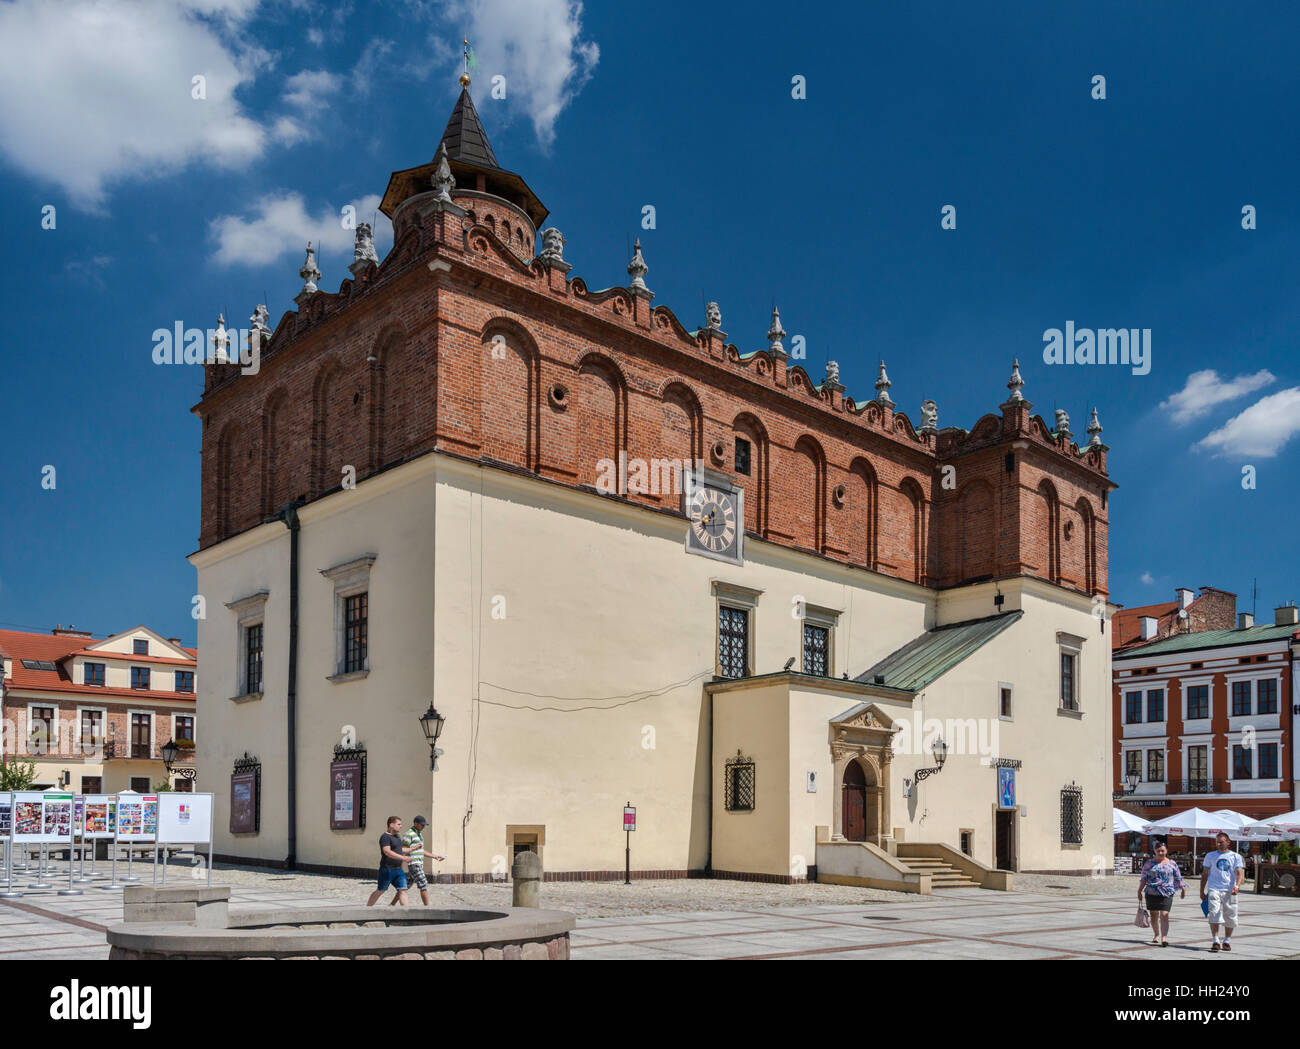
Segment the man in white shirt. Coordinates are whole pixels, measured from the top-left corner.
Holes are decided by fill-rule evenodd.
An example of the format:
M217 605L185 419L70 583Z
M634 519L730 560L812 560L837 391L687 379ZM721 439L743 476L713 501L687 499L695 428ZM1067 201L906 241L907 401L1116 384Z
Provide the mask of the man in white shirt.
M1231 841L1225 832L1216 834L1216 849L1205 856L1200 882L1201 898L1209 903L1208 917L1213 938L1212 951L1231 951L1230 937L1237 924L1237 905L1240 886L1244 880L1244 861L1241 855L1231 849ZM1219 933L1220 923L1225 926L1225 934L1221 943Z

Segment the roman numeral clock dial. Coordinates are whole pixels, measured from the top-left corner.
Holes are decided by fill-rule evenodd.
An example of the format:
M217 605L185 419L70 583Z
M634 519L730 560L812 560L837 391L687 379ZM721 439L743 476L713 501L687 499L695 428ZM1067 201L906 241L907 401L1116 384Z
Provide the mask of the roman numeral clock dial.
M685 511L688 521L686 548L689 552L738 563L742 563L741 542L743 535L743 491L692 478L685 503Z

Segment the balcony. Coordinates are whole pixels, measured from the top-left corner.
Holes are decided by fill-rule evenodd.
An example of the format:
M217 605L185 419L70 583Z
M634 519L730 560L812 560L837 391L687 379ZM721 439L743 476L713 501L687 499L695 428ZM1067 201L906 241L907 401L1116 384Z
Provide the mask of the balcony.
M139 760L162 760L161 750L158 745L143 744L110 739L103 744L103 754L104 760L120 760L124 759Z
M1229 780L1222 778L1193 777L1183 780L1181 784L1182 793L1189 794L1207 794L1214 795L1230 793L1232 788Z

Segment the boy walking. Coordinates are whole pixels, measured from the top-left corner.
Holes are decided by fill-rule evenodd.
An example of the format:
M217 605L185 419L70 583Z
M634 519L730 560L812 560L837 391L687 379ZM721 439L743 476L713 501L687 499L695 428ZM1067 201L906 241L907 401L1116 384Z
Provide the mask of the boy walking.
M429 903L428 890L428 882L423 865L423 860L427 857L441 862L445 857L433 854L425 850L422 834L427 824L423 816L418 815L413 819L411 829L404 834L401 839L404 853L407 859L411 878L419 889L423 905L427 907Z
M378 886L368 899L366 906L373 906L390 885L396 890L392 904L407 905L407 885L406 874L402 868L406 858L403 854L400 835L402 820L398 817L394 816L387 819L387 832L380 837L380 865L378 875Z
M1237 908L1240 886L1244 880L1244 860L1240 854L1231 849L1231 841L1225 832L1216 834L1216 849L1205 856L1200 882L1201 898L1208 901L1208 918L1213 939L1211 952L1231 951L1230 937L1237 924ZM1224 924L1225 934L1221 943L1219 933L1219 925Z

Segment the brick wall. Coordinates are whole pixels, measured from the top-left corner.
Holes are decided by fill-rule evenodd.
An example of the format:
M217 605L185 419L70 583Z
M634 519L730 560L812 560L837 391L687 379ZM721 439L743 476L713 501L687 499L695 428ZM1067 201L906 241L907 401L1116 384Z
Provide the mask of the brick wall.
M955 428L920 436L906 415L872 400L860 405L808 375L797 363L762 350L745 358L716 331L687 332L671 311L621 287L595 294L561 267L522 260L517 243L506 246L467 213L487 211L482 197L464 197L461 210L428 205L414 221L405 212L398 241L385 261L281 318L255 376L240 376L238 365L209 365L197 414L202 418L202 548L254 526L292 498L313 499L339 487L352 468L358 481L383 467L434 449L502 464L569 485L595 486L604 460L696 460L733 475L745 490L746 527L761 537L904 579L942 586L993 576L1028 573L1092 594L1107 594L1106 452L1064 444L1022 402L980 419L969 433ZM635 503L678 511L678 492L656 486L624 496ZM734 473L735 438L751 441L750 474ZM1001 392L1001 372L990 376L990 402Z

